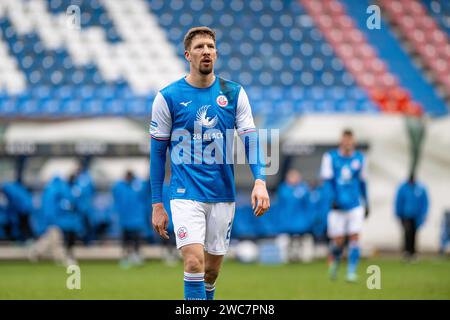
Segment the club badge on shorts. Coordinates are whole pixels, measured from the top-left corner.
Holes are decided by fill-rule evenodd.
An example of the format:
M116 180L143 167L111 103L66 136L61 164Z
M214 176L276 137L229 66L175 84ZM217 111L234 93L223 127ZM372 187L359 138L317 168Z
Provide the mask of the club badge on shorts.
M216 100L217 104L221 107L226 107L228 104L228 100L225 95L219 95Z
M181 240L183 240L187 238L188 234L186 227L183 226L181 227L177 230L177 237Z

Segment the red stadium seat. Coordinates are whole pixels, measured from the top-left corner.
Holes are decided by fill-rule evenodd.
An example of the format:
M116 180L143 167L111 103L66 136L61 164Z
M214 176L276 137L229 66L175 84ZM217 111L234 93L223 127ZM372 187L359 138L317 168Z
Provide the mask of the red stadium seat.
M385 62L378 58L376 58L372 60L368 60L369 68L378 75L383 74L387 72L387 66Z
M445 84L442 73L449 73L450 47L447 34L441 30L435 20L430 16L422 3L416 0L381 0L380 2L384 9L387 10L393 21L393 23L398 25L404 38L420 57L424 66L429 69L434 74L434 78L445 87Z

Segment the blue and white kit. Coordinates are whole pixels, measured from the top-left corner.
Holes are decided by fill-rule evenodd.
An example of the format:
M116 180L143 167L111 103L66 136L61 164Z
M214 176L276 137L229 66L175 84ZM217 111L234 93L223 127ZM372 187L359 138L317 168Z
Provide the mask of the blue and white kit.
M245 143L247 155L255 153L258 161L249 165L255 179L265 179L257 148L257 136L250 105L246 92L239 84L217 77L208 88L198 88L191 85L183 78L162 89L157 95L153 103L150 130L151 138L151 155L152 203L162 203L162 190L167 146L171 159L171 175L170 192L173 221L178 247L191 243L202 243L207 251L213 254L223 254L228 250L229 233L234 215L235 189L233 164L227 161L227 154L231 151L228 147L234 135L227 134L236 130ZM209 239L216 239L221 236L225 241L215 241L208 243ZM208 220L212 218L217 219L214 223Z
M324 154L321 165L321 178L327 183L333 199L334 209L328 214L328 234L331 238L353 234L357 234L361 231L364 219L364 207L367 203L366 172L366 162L362 153L358 151L354 151L352 155L348 156L342 155L338 148Z

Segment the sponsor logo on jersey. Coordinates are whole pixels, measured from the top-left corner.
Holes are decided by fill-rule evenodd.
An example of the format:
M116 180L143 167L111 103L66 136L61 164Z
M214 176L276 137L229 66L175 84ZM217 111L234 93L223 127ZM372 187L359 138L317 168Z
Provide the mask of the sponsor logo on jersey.
M177 237L181 240L183 240L187 238L188 236L187 228L183 226L181 226L177 231Z
M196 117L196 122L200 124L202 127L210 129L216 126L218 121L218 118L216 114L214 117L208 117L207 114L210 105L205 105L200 108L197 112Z
M181 102L179 103L185 107L187 107L192 101L191 99L190 101L185 102Z
M228 104L228 100L225 95L219 95L216 100L217 104L221 107L226 107Z

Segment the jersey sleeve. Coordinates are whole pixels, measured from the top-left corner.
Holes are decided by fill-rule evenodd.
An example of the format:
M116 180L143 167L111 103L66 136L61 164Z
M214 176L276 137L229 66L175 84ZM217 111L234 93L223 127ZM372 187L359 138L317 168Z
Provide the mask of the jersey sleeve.
M320 177L324 180L328 180L333 178L334 176L333 168L332 163L331 155L329 153L325 153L322 158L320 172Z
M152 118L150 126L150 131L151 137L157 140L169 140L171 135L172 121L171 114L167 103L163 95L159 91L154 100L152 108Z
M359 176L360 180L364 180L363 181L367 180L367 162L365 157L363 157L362 160L362 165Z
M235 126L239 135L253 131L256 131L249 101L248 97L244 89L241 87L239 92L236 111L236 115Z
M235 126L239 136L244 144L246 156L252 173L255 180L257 179L266 180L265 174L264 155L262 150L259 145L259 138L255 126L248 97L244 89L241 86L238 98L236 114Z

